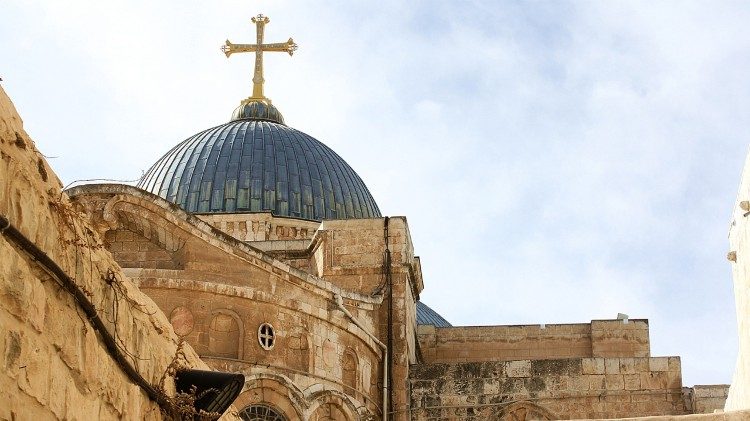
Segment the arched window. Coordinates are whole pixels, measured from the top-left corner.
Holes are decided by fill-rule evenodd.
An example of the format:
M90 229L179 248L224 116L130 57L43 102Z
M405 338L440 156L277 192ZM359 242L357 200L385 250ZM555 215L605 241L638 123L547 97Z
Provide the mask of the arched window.
M286 417L270 406L260 404L256 404L245 407L239 414L243 421L287 421Z
M290 350L287 357L287 362L290 368L306 372L311 372L312 370L310 358L310 349L308 335L307 331L301 327L293 328L287 340L287 346Z
M342 378L344 385L356 390L358 386L357 380L358 366L358 360L355 351L351 348L347 348L343 356L342 371Z
M240 328L238 322L231 315L223 313L217 313L210 322L209 329L209 339L208 348L210 356L214 356L230 358L239 358L240 334Z

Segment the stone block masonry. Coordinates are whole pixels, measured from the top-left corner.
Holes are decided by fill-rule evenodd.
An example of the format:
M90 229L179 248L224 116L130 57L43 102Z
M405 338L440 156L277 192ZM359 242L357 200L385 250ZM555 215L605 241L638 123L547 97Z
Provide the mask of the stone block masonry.
M631 320L626 323L620 320L595 320L590 323L570 324L495 326L465 327L443 327L439 328L429 325L420 326L418 332L419 343L425 363L471 362L526 359L531 360L554 358L615 357L648 357L650 353L648 320Z
M59 278L52 276L20 246L4 235L0 241L0 389L0 420L48 419L87 420L143 419L154 420L168 419L160 407L119 365L77 300L59 284ZM162 384L161 379L177 354L178 340L164 314L126 278L93 229L70 205L66 196L61 193L61 184L22 127L22 122L4 91L0 87L0 215L55 263L94 306L104 326L130 364L147 383L169 395L175 392L170 376ZM189 367L208 368L186 344L179 364ZM239 419L228 414L224 419Z
M281 411L286 419L313 419L314 414L329 412L335 407L349 419L366 419L381 412L381 371L382 350L368 335L345 316L331 300L339 293L347 307L367 330L378 332L383 299L340 289L331 282L264 254L260 249L234 238L194 215L188 214L160 198L133 187L121 185L86 185L68 190L73 206L86 214L126 273L169 317L176 332L214 369L243 373L246 377L245 387L238 398L239 409L258 404L267 404ZM264 323L273 328L273 347L262 346L259 330ZM409 402L404 375L393 390L403 391L403 406ZM308 240L271 240L271 248L290 243L295 247ZM309 258L313 245L302 246L301 259ZM383 239L382 218L380 231L374 231Z
M610 418L630 416L677 415L687 414L683 398L679 357L660 357L608 358L584 358L474 362L447 364L421 364L413 366L410 376L411 406L412 420L471 419L506 417L513 411L523 411L527 414L536 414L538 419L581 418Z
M689 406L692 412L697 414L704 413L711 413L722 410L724 408L729 389L729 385L696 385L691 388L684 388L685 399Z

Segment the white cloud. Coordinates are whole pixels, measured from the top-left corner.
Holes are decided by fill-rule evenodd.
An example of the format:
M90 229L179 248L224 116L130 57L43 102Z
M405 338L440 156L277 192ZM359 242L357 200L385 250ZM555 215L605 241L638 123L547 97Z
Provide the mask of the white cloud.
M291 125L326 142L352 165L367 183L385 214L406 214L425 273L425 301L452 321L470 324L580 322L622 313L651 319L653 354L682 354L685 383L729 383L735 351L730 277L725 261L726 227L749 134L750 7L739 3L671 2L505 3L489 2L351 2L317 3L219 1L208 4L153 2L8 2L0 30L0 60L4 82L35 139L65 181L91 177L135 178L172 145L204 128L225 122L236 103L250 93L251 56L226 59L217 49L224 40L252 40L251 16L261 10L272 18L266 39L283 41L292 35L301 48L294 56L268 55L266 91ZM710 353L690 338L698 334L717 347Z

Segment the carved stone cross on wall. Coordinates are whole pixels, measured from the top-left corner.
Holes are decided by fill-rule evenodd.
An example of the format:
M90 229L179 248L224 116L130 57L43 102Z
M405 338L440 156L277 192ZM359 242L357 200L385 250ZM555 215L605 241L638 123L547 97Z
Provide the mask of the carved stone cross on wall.
M263 90L263 85L264 81L263 74L263 52L286 52L291 56L298 47L291 37L286 43L278 43L264 44L263 42L265 25L271 21L268 17L259 14L258 16L252 18L252 22L256 24L257 35L255 44L232 44L228 39L221 49L228 57L233 53L256 52L253 82L253 93L249 100L254 100L270 102L264 95Z

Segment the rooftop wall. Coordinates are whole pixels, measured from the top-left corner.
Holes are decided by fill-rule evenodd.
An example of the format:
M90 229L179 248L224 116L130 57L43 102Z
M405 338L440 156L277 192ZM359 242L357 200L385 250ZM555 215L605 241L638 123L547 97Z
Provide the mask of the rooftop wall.
M420 326L418 332L419 344L425 363L498 361L523 359L534 360L553 358L613 357L646 357L650 356L648 325L647 320L629 320L626 324L621 320L595 320L590 323L582 324L563 324L531 325L462 327L449 327L439 328L429 325Z
M686 400L689 404L691 412L696 414L705 413L711 413L723 410L728 395L729 385L696 385L690 388L685 388Z

